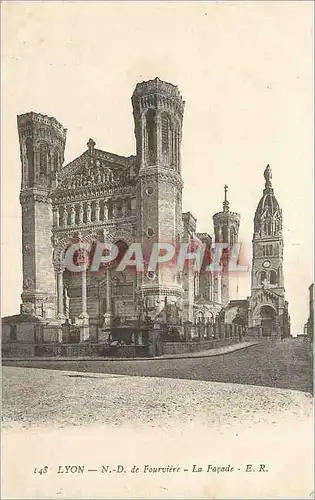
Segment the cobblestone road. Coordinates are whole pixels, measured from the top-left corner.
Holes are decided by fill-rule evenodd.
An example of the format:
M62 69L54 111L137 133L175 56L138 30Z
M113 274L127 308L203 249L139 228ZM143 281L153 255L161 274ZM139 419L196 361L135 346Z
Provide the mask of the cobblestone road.
M194 358L163 360L98 361L55 361L5 362L6 365L57 369L99 373L105 373L127 375L200 380L274 387L312 392L312 369L311 348L309 343L293 339L282 342L262 343L233 353L207 358Z

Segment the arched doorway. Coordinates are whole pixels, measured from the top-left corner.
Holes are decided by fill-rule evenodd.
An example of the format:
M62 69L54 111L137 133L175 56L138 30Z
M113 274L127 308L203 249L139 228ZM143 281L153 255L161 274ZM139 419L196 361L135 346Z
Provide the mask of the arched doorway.
M276 332L276 313L274 309L270 306L266 305L262 306L259 312L260 322L262 329L262 335L265 336L271 336L275 334Z

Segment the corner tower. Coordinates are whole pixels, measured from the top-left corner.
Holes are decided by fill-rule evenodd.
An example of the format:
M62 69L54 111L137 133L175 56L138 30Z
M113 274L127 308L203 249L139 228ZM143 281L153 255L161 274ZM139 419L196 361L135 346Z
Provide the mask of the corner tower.
M269 163L264 172L265 186L262 197L259 202L254 217L254 231L252 243L253 248L251 282L251 296L249 300L249 327L261 327L263 336L287 336L289 332L289 319L285 294L283 272L283 239L282 228L283 222L281 209L275 196L271 181L272 173Z
M56 119L36 113L31 112L17 117L17 121L19 137L21 165L22 169L20 200L22 211L22 242L23 264L23 286L21 314L29 314L39 317L55 318L56 310L55 278L52 260L53 249L51 241L52 231L52 206L50 196L50 192L56 185L59 170L63 162L66 137L66 130Z
M227 243L229 247L222 251L222 268L220 273L215 278L215 301L227 305L230 299L231 278L228 271L229 257L233 244L238 242L240 219L240 214L230 211L229 207L229 203L227 199L227 194L228 186L224 185L224 192L223 211L214 214L213 218L215 238L215 243Z
M150 252L153 242L163 242L178 244L182 237L182 187L180 150L184 107L183 99L177 87L172 84L156 79L137 84L132 97L138 167L137 176L137 212L139 224L137 238L145 252ZM179 277L175 269L168 266L162 266L155 274L146 272L139 278L138 291L142 301L148 298L152 317L156 316L163 300L161 296L167 297L175 303L181 298L183 292Z

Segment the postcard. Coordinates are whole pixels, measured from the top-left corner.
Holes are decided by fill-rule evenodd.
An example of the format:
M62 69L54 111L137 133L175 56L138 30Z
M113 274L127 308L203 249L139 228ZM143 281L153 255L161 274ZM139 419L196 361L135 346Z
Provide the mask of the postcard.
M313 321L314 299L313 254L313 3L300 1L195 1L53 2L3 1L2 6L2 306L2 499L136 499L208 499L313 498Z

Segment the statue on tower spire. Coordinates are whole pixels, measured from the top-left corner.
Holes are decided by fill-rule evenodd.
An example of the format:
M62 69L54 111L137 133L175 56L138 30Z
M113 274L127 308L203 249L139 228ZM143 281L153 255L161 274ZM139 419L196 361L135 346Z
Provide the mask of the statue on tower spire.
M228 187L226 184L224 187L224 197L223 208L223 212L229 212L229 203L227 199L227 193Z
M265 177L266 186L264 187L271 187L272 171L270 165L268 164L264 172L264 179Z

